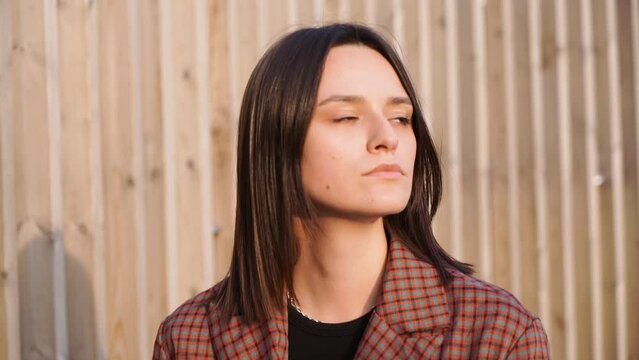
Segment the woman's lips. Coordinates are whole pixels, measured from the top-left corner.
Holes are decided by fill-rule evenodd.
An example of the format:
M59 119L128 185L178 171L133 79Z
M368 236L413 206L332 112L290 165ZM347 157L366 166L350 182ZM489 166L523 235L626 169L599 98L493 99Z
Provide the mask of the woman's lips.
M397 178L403 176L404 172L398 164L382 164L365 173L364 176L370 176L386 178Z

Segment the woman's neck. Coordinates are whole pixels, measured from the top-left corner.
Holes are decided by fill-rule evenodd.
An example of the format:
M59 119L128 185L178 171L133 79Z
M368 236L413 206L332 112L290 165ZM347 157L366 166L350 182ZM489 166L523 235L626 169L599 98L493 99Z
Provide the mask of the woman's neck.
M320 218L319 225L324 232L315 239L310 239L297 232L300 243L300 256L294 268L293 279L298 305L306 315L323 322L336 323L352 320L368 312L375 304L380 291L388 247L382 217L371 223L362 223L333 218Z

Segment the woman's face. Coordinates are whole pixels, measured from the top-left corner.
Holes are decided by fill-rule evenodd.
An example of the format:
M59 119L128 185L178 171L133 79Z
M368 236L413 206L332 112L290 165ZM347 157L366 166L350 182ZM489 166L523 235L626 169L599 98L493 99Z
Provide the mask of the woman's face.
M321 215L366 220L374 220L382 216L401 212L406 206L412 190L413 170L416 152L416 140L411 124L413 107L395 71L385 58L373 49L360 45L342 45L331 49L326 60L318 91L316 106L310 122L303 150L301 164L302 180L304 188Z

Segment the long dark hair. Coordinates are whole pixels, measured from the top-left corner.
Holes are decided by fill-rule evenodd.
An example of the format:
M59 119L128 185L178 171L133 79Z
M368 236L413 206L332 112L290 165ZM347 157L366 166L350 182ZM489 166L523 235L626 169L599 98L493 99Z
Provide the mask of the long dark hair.
M316 230L314 209L302 186L300 164L302 151L307 130L315 105L319 85L326 56L332 47L348 44L360 44L376 50L393 66L414 107L412 123L417 145L412 192L406 208L401 212L384 218L384 225L409 249L419 258L431 264L437 269L444 285L451 281L450 269L454 268L464 273L472 273L471 267L454 259L444 251L436 241L431 225L441 198L442 178L437 152L426 125L416 92L399 57L390 44L381 36L366 26L355 24L333 24L327 26L297 30L285 36L269 48L254 69L246 87L241 106L239 123L237 176L238 182L234 246L229 274L213 297L224 321L237 314L248 322L267 320L284 306L286 290L292 292L293 270L299 251L293 228L293 216L304 219L304 228L312 232Z

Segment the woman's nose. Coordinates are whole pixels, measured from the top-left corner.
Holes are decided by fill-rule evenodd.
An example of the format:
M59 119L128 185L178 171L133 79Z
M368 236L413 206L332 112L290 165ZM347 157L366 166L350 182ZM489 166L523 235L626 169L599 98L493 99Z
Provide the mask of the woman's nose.
M370 127L369 130L368 151L372 153L382 151L387 151L394 152L397 148L399 139L391 121L382 115L373 115L369 122Z

